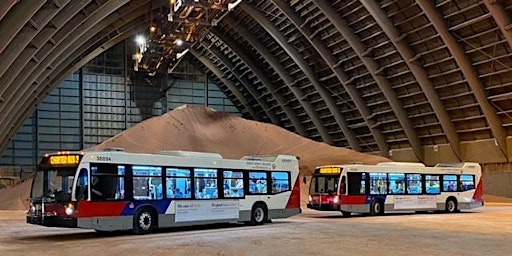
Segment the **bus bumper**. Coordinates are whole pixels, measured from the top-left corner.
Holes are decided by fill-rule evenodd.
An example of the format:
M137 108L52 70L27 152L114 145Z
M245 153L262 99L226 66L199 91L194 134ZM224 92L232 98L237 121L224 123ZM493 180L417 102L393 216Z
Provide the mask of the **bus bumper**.
M28 216L26 217L26 221L29 225L30 224L40 225L50 227L63 227L76 228L77 226L77 220L76 218L72 218L56 217L55 216L42 218L41 216Z
M340 210L339 205L331 204L314 204L308 203L307 206L307 208L321 211L338 211Z

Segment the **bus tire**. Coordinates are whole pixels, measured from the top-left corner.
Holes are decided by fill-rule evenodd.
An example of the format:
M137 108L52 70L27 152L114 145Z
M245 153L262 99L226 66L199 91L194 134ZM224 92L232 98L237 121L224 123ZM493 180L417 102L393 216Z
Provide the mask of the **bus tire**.
M455 198L451 197L449 197L446 201L445 208L446 212L450 213L454 213L458 211L457 206L457 200Z
M152 232L156 229L157 225L157 215L155 211L151 208L149 207L142 207L137 210L134 216L133 230L135 234L148 234Z
M260 203L255 203L252 208L251 213L251 220L250 224L253 225L261 225L267 221L268 215L267 207L264 204Z
M373 199L370 205L370 215L374 216L383 215L384 213L384 205L382 201L383 200L377 199Z
M341 212L343 217L350 217L351 216L351 212L344 211L342 210Z

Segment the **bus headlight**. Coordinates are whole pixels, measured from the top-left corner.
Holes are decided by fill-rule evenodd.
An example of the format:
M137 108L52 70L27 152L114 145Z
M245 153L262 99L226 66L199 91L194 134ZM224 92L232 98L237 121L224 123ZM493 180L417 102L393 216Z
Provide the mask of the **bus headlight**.
M308 197L309 202L313 201L312 200L312 198L310 194Z
M65 213L69 216L73 214L74 212L74 205L70 203L69 203L65 209Z
M335 195L337 196L334 196L333 201L334 204L339 204L339 196Z

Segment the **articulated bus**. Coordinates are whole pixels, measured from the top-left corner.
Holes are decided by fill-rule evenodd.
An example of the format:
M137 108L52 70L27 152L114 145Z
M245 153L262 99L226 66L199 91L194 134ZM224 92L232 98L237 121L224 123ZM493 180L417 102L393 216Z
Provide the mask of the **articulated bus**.
M103 151L99 152L61 152L47 155L42 159L33 181L30 198L30 208L27 214L27 223L54 227L63 227L93 229L99 232L106 232L120 230L132 230L138 234L150 233L158 228L205 224L242 222L258 225L274 219L289 217L300 213L299 165L296 157L287 155L267 156L247 156L240 159L223 159L221 154L184 151L168 151L155 154L138 154L119 151Z
M340 211L345 216L349 216L353 213L360 213L374 215L381 215L387 212L402 212L411 211L415 212L444 211L451 213L464 209L471 209L483 206L483 185L481 167L478 163L468 163L438 164L433 167L426 167L420 163L385 162L374 165L338 165L317 167L317 173L327 172L332 173L339 172L338 182L334 193L329 193L329 200L322 200L320 195L311 194L309 199L308 208L323 210L333 210ZM319 185L311 183L311 188Z

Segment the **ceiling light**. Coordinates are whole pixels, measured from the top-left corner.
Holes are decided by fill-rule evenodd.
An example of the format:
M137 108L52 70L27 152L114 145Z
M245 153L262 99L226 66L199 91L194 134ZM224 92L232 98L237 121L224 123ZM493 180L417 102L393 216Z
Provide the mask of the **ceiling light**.
M146 39L143 36L139 35L137 37L136 35L135 41L137 44L141 46L145 44L146 43Z

